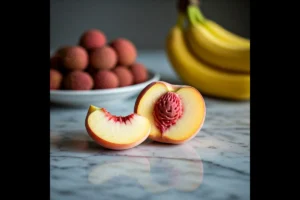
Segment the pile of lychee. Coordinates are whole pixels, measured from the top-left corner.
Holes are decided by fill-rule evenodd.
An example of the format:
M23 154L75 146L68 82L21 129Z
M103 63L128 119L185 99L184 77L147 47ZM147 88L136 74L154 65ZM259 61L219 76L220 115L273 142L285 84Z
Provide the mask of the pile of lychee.
M144 64L136 61L137 55L137 51L135 46L132 41L124 38L117 38L108 43L105 35L101 30L91 29L82 34L77 45L60 47L50 58L50 90L56 90L60 89L67 90L81 90L104 89L123 87L145 82L148 78L148 71Z

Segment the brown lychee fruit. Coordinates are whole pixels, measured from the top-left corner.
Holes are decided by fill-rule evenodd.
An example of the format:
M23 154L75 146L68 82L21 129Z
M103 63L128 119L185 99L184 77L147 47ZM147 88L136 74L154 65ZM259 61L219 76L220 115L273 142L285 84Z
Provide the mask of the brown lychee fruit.
M117 62L117 55L114 49L109 46L105 46L103 47L94 49L90 51L89 62L92 67L96 69L110 69L114 68Z
M88 65L88 54L86 50L83 47L79 46L68 46L60 49L57 53L57 54L60 58L63 66L68 70L72 71L77 70L85 70Z
M134 80L133 79L133 75L129 69L127 67L123 66L117 66L117 67L113 69L113 71L117 76L119 80L119 87L123 87L127 86L132 85Z
M141 63L137 63L137 62L135 63L129 67L129 69L132 73L133 75L134 83L136 84L144 82L148 79L148 71L146 67Z
M63 78L63 75L57 70L52 68L51 70L50 68L50 90L55 90L60 89Z
M73 71L68 74L64 79L64 89L69 90L90 90L93 88L94 84L92 77L86 72L76 70L78 71Z
M105 45L107 40L105 34L100 30L95 29L92 29L85 31L81 36L79 40L79 45L88 50L95 48L99 48L104 46Z
M104 89L115 88L119 86L119 81L117 75L113 72L109 70L99 70L99 71L95 73L93 77L95 86L94 85L94 89Z
M131 65L135 62L137 55L137 51L135 46L130 40L123 38L119 38L114 40L109 44L115 49L118 59L118 64L121 65L127 66Z

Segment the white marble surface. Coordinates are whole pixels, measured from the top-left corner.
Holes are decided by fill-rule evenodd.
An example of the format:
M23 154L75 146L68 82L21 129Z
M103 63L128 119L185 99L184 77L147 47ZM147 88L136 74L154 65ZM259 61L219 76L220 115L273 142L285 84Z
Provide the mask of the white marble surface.
M84 119L88 108L68 108L51 106L50 131L51 144L50 155L51 200L80 200L84 199L95 200L158 199L169 200L185 199L220 200L235 199L246 200L250 199L250 107L249 102L229 102L209 98L205 98L207 109L207 115L205 123L202 129L194 139L182 145L169 145L157 143L148 140L136 148L123 151L110 151L96 145L88 136L84 126ZM145 63L148 67L161 73L162 79L172 83L180 83L167 61L163 52L147 52L139 54L139 60ZM121 104L106 108L112 113L126 115L133 111L135 97Z

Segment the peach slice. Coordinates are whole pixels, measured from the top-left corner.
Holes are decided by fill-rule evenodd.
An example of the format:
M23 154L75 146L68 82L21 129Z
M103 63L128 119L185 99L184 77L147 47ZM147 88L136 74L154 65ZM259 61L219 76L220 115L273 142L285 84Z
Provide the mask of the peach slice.
M99 108L95 106L91 105L88 111L86 116L85 123L86 129L91 138L100 145L106 148L116 150L122 150L132 148L140 144L148 138L150 132L151 125L148 119L144 117L137 114L133 113L127 116L116 116L111 114L104 108Z
M205 120L206 112L206 107L205 102L200 92L193 87L185 85L173 85L163 81L157 81L150 84L143 89L138 96L135 103L134 112L139 115L146 117L151 122L151 130L149 138L155 141L166 143L179 144L183 143L195 137L202 127Z

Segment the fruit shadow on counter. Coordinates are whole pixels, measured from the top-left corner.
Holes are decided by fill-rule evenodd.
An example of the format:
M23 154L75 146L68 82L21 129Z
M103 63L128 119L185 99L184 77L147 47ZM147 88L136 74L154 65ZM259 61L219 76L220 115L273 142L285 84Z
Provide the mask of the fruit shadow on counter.
M102 152L118 152L118 150L113 150L107 149L97 144L90 138L85 130L75 130L73 131L63 131L62 134L57 135L50 132L51 137L50 141L51 145L52 146L62 151L87 152L93 152L97 153ZM173 146L173 144L165 144L153 141L149 139L147 139L140 145L162 146Z
M62 131L62 133L58 135L49 133L51 134L50 140L51 146L53 146L58 149L62 151L66 151L85 152L99 152L99 150L105 150L105 148L104 148L92 141L85 130L76 130L72 131Z

